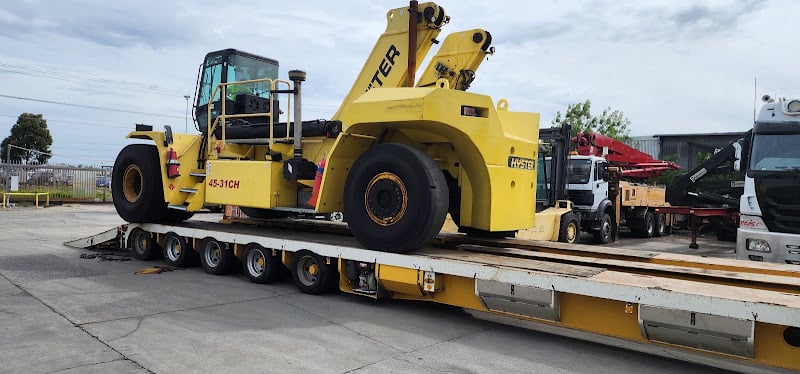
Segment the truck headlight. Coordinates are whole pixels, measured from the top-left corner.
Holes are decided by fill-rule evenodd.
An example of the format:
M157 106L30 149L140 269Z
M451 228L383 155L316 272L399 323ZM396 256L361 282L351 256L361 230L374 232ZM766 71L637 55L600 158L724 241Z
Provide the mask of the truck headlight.
M746 246L748 251L767 252L767 253L771 252L769 244L766 240L760 239L746 239Z

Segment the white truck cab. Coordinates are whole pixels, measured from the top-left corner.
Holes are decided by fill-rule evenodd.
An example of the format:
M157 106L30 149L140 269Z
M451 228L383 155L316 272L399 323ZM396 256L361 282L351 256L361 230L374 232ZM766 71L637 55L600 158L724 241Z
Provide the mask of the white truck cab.
M800 264L800 99L775 98L765 95L762 99L765 103L760 112L754 125L748 156L744 192L740 201L740 222L737 234L737 259L794 264Z

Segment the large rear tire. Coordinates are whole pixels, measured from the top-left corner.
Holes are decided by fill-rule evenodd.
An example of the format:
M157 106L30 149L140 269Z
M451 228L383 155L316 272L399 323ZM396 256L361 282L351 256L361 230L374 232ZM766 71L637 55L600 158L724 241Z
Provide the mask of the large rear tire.
M372 148L360 156L353 165L346 179L344 202L344 217L356 239L367 248L388 252L403 253L419 249L434 238L441 229L447 213L448 205L448 188L443 172L433 159L421 150L402 144L380 144Z
M141 144L132 144L123 148L118 155L114 165L112 177L112 198L116 209L121 218L129 222L159 222L169 213L163 194L160 165L156 147L151 145Z

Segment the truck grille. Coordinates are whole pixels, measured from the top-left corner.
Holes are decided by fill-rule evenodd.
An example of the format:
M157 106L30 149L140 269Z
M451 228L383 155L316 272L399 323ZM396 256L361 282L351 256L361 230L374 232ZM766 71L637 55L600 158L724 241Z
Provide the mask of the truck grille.
M576 205L593 206L593 195L592 191L586 190L571 190L567 193L569 193L569 199Z
M800 234L800 193L797 192L797 178L756 178L755 182L757 191L761 193L758 200L761 208L764 221L770 231L796 234Z

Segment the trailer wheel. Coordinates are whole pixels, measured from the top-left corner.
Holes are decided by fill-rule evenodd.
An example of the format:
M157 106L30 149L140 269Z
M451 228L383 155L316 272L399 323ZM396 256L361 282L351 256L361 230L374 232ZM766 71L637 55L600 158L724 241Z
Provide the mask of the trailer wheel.
M206 272L213 275L222 275L230 272L233 264L236 260L234 254L227 248L227 244L219 241L213 238L204 238L200 244L200 260L203 267Z
M167 205L164 200L161 177L161 171L158 154L155 146L144 144L132 144L123 148L118 155L115 162L112 175L112 198L116 209L121 218L129 222L159 222L167 213Z
M645 215L643 224L644 224L643 231L642 229L641 235L646 238L650 238L653 237L656 229L656 220L653 213L651 211L647 211Z
M165 236L163 248L165 262L170 266L181 267L187 267L191 266L196 258L197 254L190 246L184 237L178 235L173 232L168 232Z
M129 235L128 247L130 250L133 257L139 260L151 260L156 258L160 253L160 249L158 245L151 234L138 227L133 229Z
M323 294L333 289L338 284L338 273L334 264L327 265L324 258L312 252L306 250L302 250L295 253L292 265L292 276L295 284L301 292L309 294Z
M658 237L662 237L666 235L667 235L666 215L663 213L657 213L656 215L654 236Z
M435 237L443 225L448 207L448 188L443 172L432 158L422 151L404 144L380 144L372 148L360 156L353 165L346 179L344 202L344 217L356 239L367 248L388 252L403 253L415 250L423 246Z
M282 275L281 262L279 256L272 256L272 250L267 249L260 245L255 243L250 243L245 250L245 255L243 263L243 268L244 272L250 281L256 283L271 283L280 279Z
M593 233L595 241L602 244L606 244L610 243L613 239L613 225L612 220L610 214L604 213L601 219L600 229Z
M580 242L580 225L577 216L573 213L565 213L561 218L558 241L571 244L576 244Z

